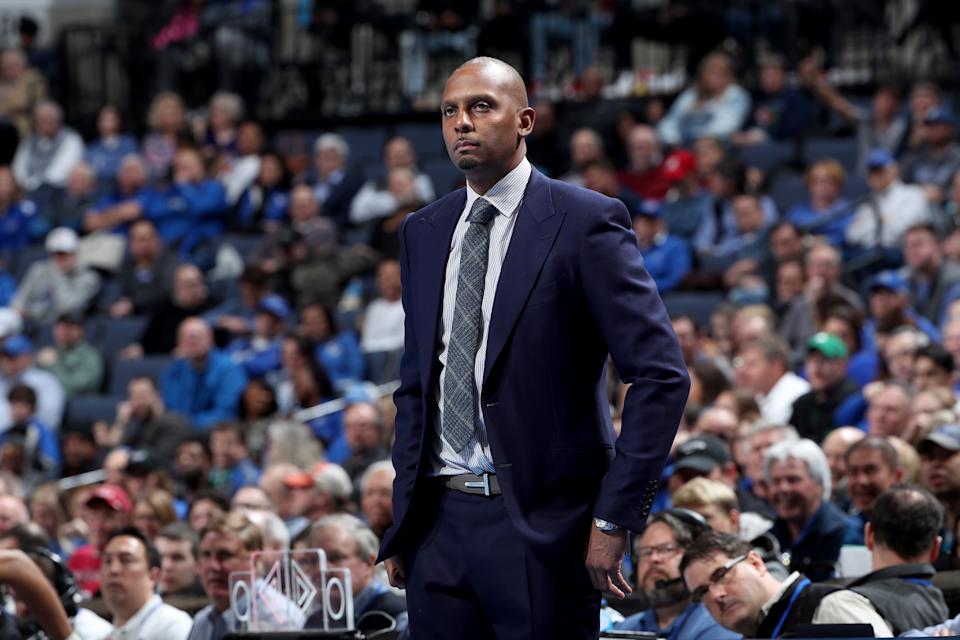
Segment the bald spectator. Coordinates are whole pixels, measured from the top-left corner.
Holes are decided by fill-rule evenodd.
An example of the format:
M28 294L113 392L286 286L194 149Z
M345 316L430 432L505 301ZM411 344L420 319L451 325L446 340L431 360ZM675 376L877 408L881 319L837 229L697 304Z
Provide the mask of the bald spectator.
M829 432L823 440L821 447L826 457L831 471L832 489L831 500L843 509L848 512L849 500L847 495L846 476L847 468L846 453L853 444L865 438L866 434L857 427L840 427Z
M202 314L211 309L214 303L210 296L206 281L200 269L192 264L181 264L175 268L173 275L173 285L170 298L156 307L149 320L137 347L124 349L123 353L130 357L138 357L143 354L154 355L169 355L175 347L178 327L186 318Z
M908 389L901 384L893 383L885 383L869 397L866 421L868 433L873 436L885 437L892 436L902 436L908 427L910 406L912 395Z
M29 192L36 192L42 187L49 189L60 189L65 186L68 174L75 164L83 159L84 149L83 140L77 132L63 124L63 111L57 103L46 100L38 103L33 109L34 129L33 134L21 141L13 161L13 169L19 183Z
M378 180L368 180L357 193L350 204L350 222L357 224L392 216L402 203L397 194L390 188L389 181L385 178ZM432 202L436 196L434 186L429 176L419 171L416 164L417 160L413 145L409 139L401 136L394 136L385 143L383 153L384 165L388 173L397 168L409 169L413 174L413 194L421 205Z
M880 247L895 250L900 249L906 230L914 225L930 221L930 209L922 188L916 185L906 185L900 179L900 174L895 158L888 150L874 149L867 157L868 180L872 196L871 200L857 208L853 218L845 233L847 243L864 248Z
M569 153L572 166L570 172L560 177L562 181L581 186L585 185L583 172L587 165L595 161L603 159L605 155L602 138L594 129L586 128L580 128L573 132L570 138L569 147Z
M828 431L843 424L843 420L837 415L844 412L846 404L858 401L860 386L847 376L848 354L846 346L840 338L825 332L817 332L807 342L807 353L805 361L805 368L810 385L810 391L798 398L793 404L790 422L801 436L820 442Z
M264 511L271 512L275 511L276 507L270 497L264 489L259 486L248 486L243 487L236 491L231 500L231 510L244 512L255 511Z
M660 200L664 199L673 183L669 178L672 174L664 171L663 156L654 128L647 125L636 125L629 132L626 142L629 165L618 173L620 184L631 190L642 198Z
M40 324L52 324L61 314L87 311L100 291L101 283L100 276L90 268L79 265L77 258L79 239L75 231L65 227L57 227L47 235L44 246L49 258L33 263L20 283L11 305L28 322Z
M831 493L831 476L826 458L820 448L811 440L804 439L796 441L779 443L765 453L765 472L770 491L770 500L777 515L772 531L779 541L783 550L790 553L792 569L800 571L814 581L821 581L832 578L842 544L862 544L862 534L856 521L845 514L829 500Z
M359 480L359 491L361 498L361 510L366 523L380 539L393 522L392 509L393 481L397 475L390 460L381 460L370 465Z
M343 137L334 133L320 135L314 146L314 162L313 173L308 182L314 187L316 198L322 208L323 215L331 219L338 225L343 225L347 221L352 201L364 183L363 174L349 167L349 146Z
M810 384L791 371L789 354L785 345L777 339L764 337L742 345L734 362L737 384L757 395L762 417L766 420L784 424L788 422L794 401L810 390Z
M875 503L880 495L904 479L904 470L896 450L887 439L874 436L870 436L853 443L844 454L846 488L854 513L862 525L870 521Z
M208 430L216 423L236 418L239 410L239 401L246 383L246 377L241 367L233 363L227 355L215 349L212 330L207 322L194 316L183 321L178 330L176 352L178 357L162 375L160 386L166 407L187 417L194 429Z

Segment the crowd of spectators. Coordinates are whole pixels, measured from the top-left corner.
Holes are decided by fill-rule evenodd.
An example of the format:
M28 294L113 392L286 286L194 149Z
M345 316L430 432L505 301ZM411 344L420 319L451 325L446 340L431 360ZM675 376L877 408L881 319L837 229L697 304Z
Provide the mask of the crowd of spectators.
M346 133L267 132L246 114L244 97L217 91L198 112L169 90L154 95L142 136L127 130L115 105L102 106L95 138L84 140L46 95L44 75L20 49L0 54L0 119L14 127L20 140L9 164L0 168L0 538L22 549L40 547L62 556L83 598L101 598L117 629L139 632L148 617L163 621L163 638L220 638L237 626L228 609L230 572L247 569L252 551L322 547L331 563L352 571L356 610L368 626L405 618L403 596L388 587L375 564L379 538L391 523L393 404L383 385L397 378L404 328L397 235L403 217L458 186L417 158L434 141L386 134L380 162L359 161ZM630 566L649 607L624 621L614 606L604 610L605 624L694 638L780 632L729 618L719 600L734 571L754 580L756 608L812 581L822 605L801 607L808 622L865 622L884 635L946 622L942 597L914 618L899 618L870 576L906 564L910 579L929 580L934 570L960 569L960 381L960 146L950 101L938 85L920 81L905 89L880 84L866 106L843 95L809 59L792 68L776 54L760 60L757 86L745 88L735 59L718 49L703 57L693 81L668 105L613 117L600 97L556 119L553 104L541 98L529 155L537 169L620 200L627 206L645 263L669 308L693 384L650 526L634 543ZM852 134L832 138L841 152L809 159L799 176L768 158L833 117ZM867 588L843 592L820 585L836 575L844 545L866 545L874 557ZM421 64L435 47L458 47L455 14L444 38L405 42L411 92L422 84ZM916 507L932 530L915 533L927 546L901 550L896 515ZM571 16L533 20L533 42L571 32ZM73 610L73 622L83 638L105 637L110 623ZM615 426L624 389L613 381L608 394ZM589 71L590 34L577 43L576 61Z

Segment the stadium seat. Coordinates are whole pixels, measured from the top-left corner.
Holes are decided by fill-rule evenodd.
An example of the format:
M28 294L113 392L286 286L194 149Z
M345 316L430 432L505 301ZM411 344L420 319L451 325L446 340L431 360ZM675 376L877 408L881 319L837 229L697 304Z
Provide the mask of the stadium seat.
M143 316L133 316L124 318L102 318L100 349L102 355L107 362L111 362L117 352L140 339L147 325L148 318Z
M108 394L113 396L124 397L126 393L126 387L129 380L135 377L148 377L158 382L163 371L173 362L173 358L162 356L149 356L139 359L122 359L117 357L113 358L109 379Z
M841 194L845 197L851 200L856 200L867 197L870 192L869 185L864 177L857 174L849 174L846 178Z
M754 145L747 145L739 148L738 155L747 166L757 168L765 173L769 173L792 158L794 151L794 144L790 142L767 142Z
M778 209L782 214L786 214L795 204L806 202L809 198L804 178L804 176L795 174L780 174L774 180L770 187L770 195L776 204Z
M122 401L124 397L117 397L93 395L84 395L71 398L67 402L63 426L86 426L100 420L111 422L115 419L117 406Z
M827 158L838 160L848 174L853 174L857 171L858 149L857 140L853 138L811 138L806 141L804 157L808 165L815 161Z
M698 326L704 326L709 324L710 316L716 307L724 302L724 294L717 292L675 292L664 295L663 301L670 316L674 317L684 315L691 317Z
M452 164L448 158L445 157L441 159L437 159L421 164L421 168L432 180L438 198L449 193L463 183L463 174Z
M223 236L223 243L233 246L242 257L246 260L250 258L264 243L264 237L261 233L255 235L231 233Z
M441 130L439 123L433 122L429 123L415 123L398 125L395 131L396 135L408 138L413 145L418 157L418 163L422 168L428 161L442 158L446 160L447 156Z
M381 161L384 143L386 139L386 129L379 127L341 127L336 132L344 137L350 148L350 161L363 164L372 161Z
M34 263L44 259L48 256L45 248L41 245L32 245L27 247L21 252L16 260L16 265L11 265L11 272L12 270L18 283L22 282L25 275L30 266Z

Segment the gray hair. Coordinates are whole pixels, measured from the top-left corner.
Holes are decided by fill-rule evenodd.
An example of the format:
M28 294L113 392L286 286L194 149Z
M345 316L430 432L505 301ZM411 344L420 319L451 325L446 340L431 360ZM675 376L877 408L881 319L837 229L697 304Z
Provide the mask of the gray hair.
M264 547L270 547L275 545L283 549L289 549L290 545L290 533L288 528L281 518L272 512L257 510L249 510L244 513L250 521L260 529L263 539Z
M346 471L340 465L333 463L327 463L319 470L314 473L315 485L316 489L322 494L343 500L349 499L353 489L351 480Z
M344 159L348 158L350 150L347 142L341 135L334 133L327 133L319 136L315 143L314 152L319 153L324 150L330 148L335 149Z
M808 438L795 441L782 441L770 447L764 455L764 476L768 484L770 483L772 463L782 463L792 459L805 463L811 478L822 487L822 500L829 500L831 493L831 473L827 459L821 448L813 441Z
M315 539L322 530L330 528L335 528L350 536L356 542L358 555L366 562L377 556L380 546L380 541L370 528L358 518L350 514L335 514L322 517L313 524L310 535L310 542L312 546L316 546Z
M374 474L382 472L389 472L392 478L396 478L396 472L391 461L392 460L381 460L370 465L363 473L358 483L361 495L365 493L369 484L370 480Z
M244 116L244 105L242 99L237 94L229 92L217 92L210 98L210 107L216 105L223 109L228 115L232 122L236 123Z

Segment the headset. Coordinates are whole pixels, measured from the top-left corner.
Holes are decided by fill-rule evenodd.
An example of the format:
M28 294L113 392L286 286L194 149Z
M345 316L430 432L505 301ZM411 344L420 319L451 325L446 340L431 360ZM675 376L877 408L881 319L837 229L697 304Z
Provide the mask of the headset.
M54 574L50 578L69 619L77 616L78 605L83 599L74 576L60 556L47 548L36 546L29 546L20 549L35 561L39 558L47 561L54 567Z

